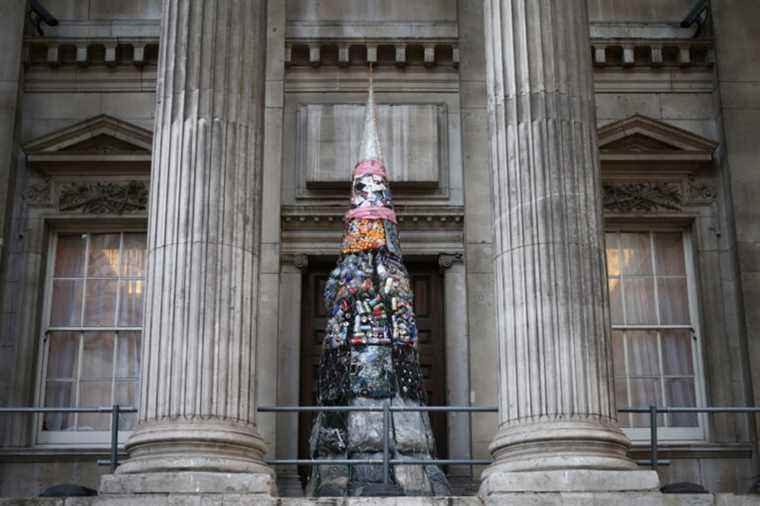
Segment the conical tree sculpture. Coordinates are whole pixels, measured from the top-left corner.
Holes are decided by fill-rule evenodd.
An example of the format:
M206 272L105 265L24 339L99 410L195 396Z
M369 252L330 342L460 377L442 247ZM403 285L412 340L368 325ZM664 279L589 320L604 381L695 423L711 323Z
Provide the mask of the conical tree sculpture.
M324 300L329 315L320 362L318 384L318 401L322 406L362 406L382 407L384 401L399 406L418 407L426 401L416 342L417 334L409 276L402 262L397 230L397 224L377 130L372 83L371 79L359 160L353 171L351 206L345 217L345 230L340 260L331 274L324 290ZM391 467L390 488L383 485L384 475L382 466L376 465L314 465L307 492L310 496L451 495L445 475L435 465L396 465ZM325 412L318 415L313 426L310 443L312 457L323 459L382 459L384 442L382 412ZM426 412L393 412L390 428L390 452L393 459L430 459L436 447Z

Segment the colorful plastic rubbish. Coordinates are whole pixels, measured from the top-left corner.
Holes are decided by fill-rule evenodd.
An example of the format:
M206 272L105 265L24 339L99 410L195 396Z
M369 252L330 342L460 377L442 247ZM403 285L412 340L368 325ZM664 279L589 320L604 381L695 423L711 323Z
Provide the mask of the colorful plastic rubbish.
M426 401L417 347L417 331L409 276L403 264L395 214L376 126L373 89L371 80L360 157L354 169L350 209L344 217L344 237L339 261L325 285L324 297L328 318L318 374L318 402L324 406L382 406L385 402L409 407L420 406ZM391 484L384 484L382 465L313 465L306 493L311 496L362 496L387 495L389 485L400 495L419 496L451 496L451 491L445 476L436 465L415 465L391 467ZM311 434L310 449L313 458L330 459L383 459L382 412L325 413L317 415ZM391 458L431 459L435 446L428 414L424 412L397 412L392 415Z

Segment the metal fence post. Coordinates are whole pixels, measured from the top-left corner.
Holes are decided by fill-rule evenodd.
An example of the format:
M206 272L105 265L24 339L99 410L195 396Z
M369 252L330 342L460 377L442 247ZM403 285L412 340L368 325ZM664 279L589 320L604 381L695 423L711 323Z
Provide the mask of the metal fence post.
M118 463L118 436L119 424L120 406L116 404L112 406L111 440L111 470L112 474L115 473Z
M389 446L390 407L388 400L386 399L383 404L383 482L386 487L389 485L390 481Z
M657 471L658 460L657 449L658 444L657 437L657 407L654 405L650 405L649 408L650 415L651 447L651 467L653 471Z

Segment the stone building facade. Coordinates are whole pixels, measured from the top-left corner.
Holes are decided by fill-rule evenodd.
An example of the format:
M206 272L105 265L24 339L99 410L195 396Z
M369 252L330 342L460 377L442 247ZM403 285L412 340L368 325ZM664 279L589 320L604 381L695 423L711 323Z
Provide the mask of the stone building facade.
M122 417L120 437L131 454L121 477L181 468L269 474L261 459L305 457L310 417L256 412L256 405L313 405L314 371L325 321L320 302L321 287L337 254L352 165L359 146L369 62L373 64L381 136L385 142L403 246L415 289L421 352L430 405L498 405L501 412L433 416L440 458L497 458L487 477L529 465L555 469L552 452L578 468L627 469L649 456L647 417L620 413L623 432L606 422L623 406L753 406L760 398L760 209L755 200L760 191L760 53L760 4L753 0L713 0L688 28L680 26L696 0L598 0L558 2L523 0L250 0L223 5L185 0L100 1L50 0L43 2L60 24L36 26L23 0L0 4L0 404L9 406L135 405L141 413ZM107 454L109 422L105 415L2 415L0 419L0 496L31 496L54 483L77 482L97 489L106 470L95 463ZM660 416L660 483L693 482L712 492L747 492L759 476L757 423L749 414L669 414ZM477 494L483 468L448 466L449 479L459 495ZM299 495L306 470L284 465L275 470L280 495ZM625 471L631 489L652 489L652 476L643 469ZM489 491L516 490L495 477ZM135 485L105 478L104 490Z

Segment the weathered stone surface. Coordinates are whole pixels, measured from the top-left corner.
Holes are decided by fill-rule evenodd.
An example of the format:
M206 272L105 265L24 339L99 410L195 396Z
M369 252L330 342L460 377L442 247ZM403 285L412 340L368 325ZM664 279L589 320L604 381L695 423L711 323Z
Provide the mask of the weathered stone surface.
M393 183L413 183L438 184L441 167L442 150L447 147L442 135L447 131L445 106L433 104L404 105L378 105L378 124L381 138L395 141L384 146L386 159ZM299 109L300 146L306 170L305 178L307 184L324 184L349 183L354 162L357 158L360 145L364 110L361 105L339 104L308 104Z
M609 312L605 276L600 180L590 58L588 50L587 9L585 0L554 2L550 10L531 0L490 0L485 8L486 55L489 68L489 101L494 234L495 303L498 339L500 428L490 447L496 461L484 474L480 494L498 503L500 495L510 491L617 490L651 490L659 483L656 474L639 470L625 455L630 442L617 425L611 367Z
M265 446L255 427L256 310L260 264L261 146L264 97L265 1L255 0L214 4L185 0L164 1L162 17L162 40L151 186L146 305L138 428L127 443L130 459L102 481L103 493L238 492L269 494L275 490L271 471L262 461Z
M100 494L113 494L117 495L134 494L230 494L268 494L272 492L274 478L267 474L200 472L176 472L170 473L159 472L153 473L126 475L106 475L101 482Z
M479 506L483 504L505 506L605 506L613 504L620 506L760 506L760 495L708 494L691 495L687 494L631 493L514 493L499 497L498 501L492 500L481 501L479 497L432 497L350 498L335 497L327 498L269 498L258 495L223 494L185 495L141 495L138 500L141 506L174 506L183 505L206 506L215 505L228 506L375 506ZM92 498L43 499L37 498L0 499L0 506L130 506L136 504L134 497L104 496Z
M516 490L538 493L548 491L565 492L638 491L647 490L656 492L659 486L659 481L655 473L637 470L624 472L587 469L579 469L572 472L561 470L548 470L495 473L499 476L490 476L481 490L482 495L488 496ZM570 461L566 464L572 465Z

